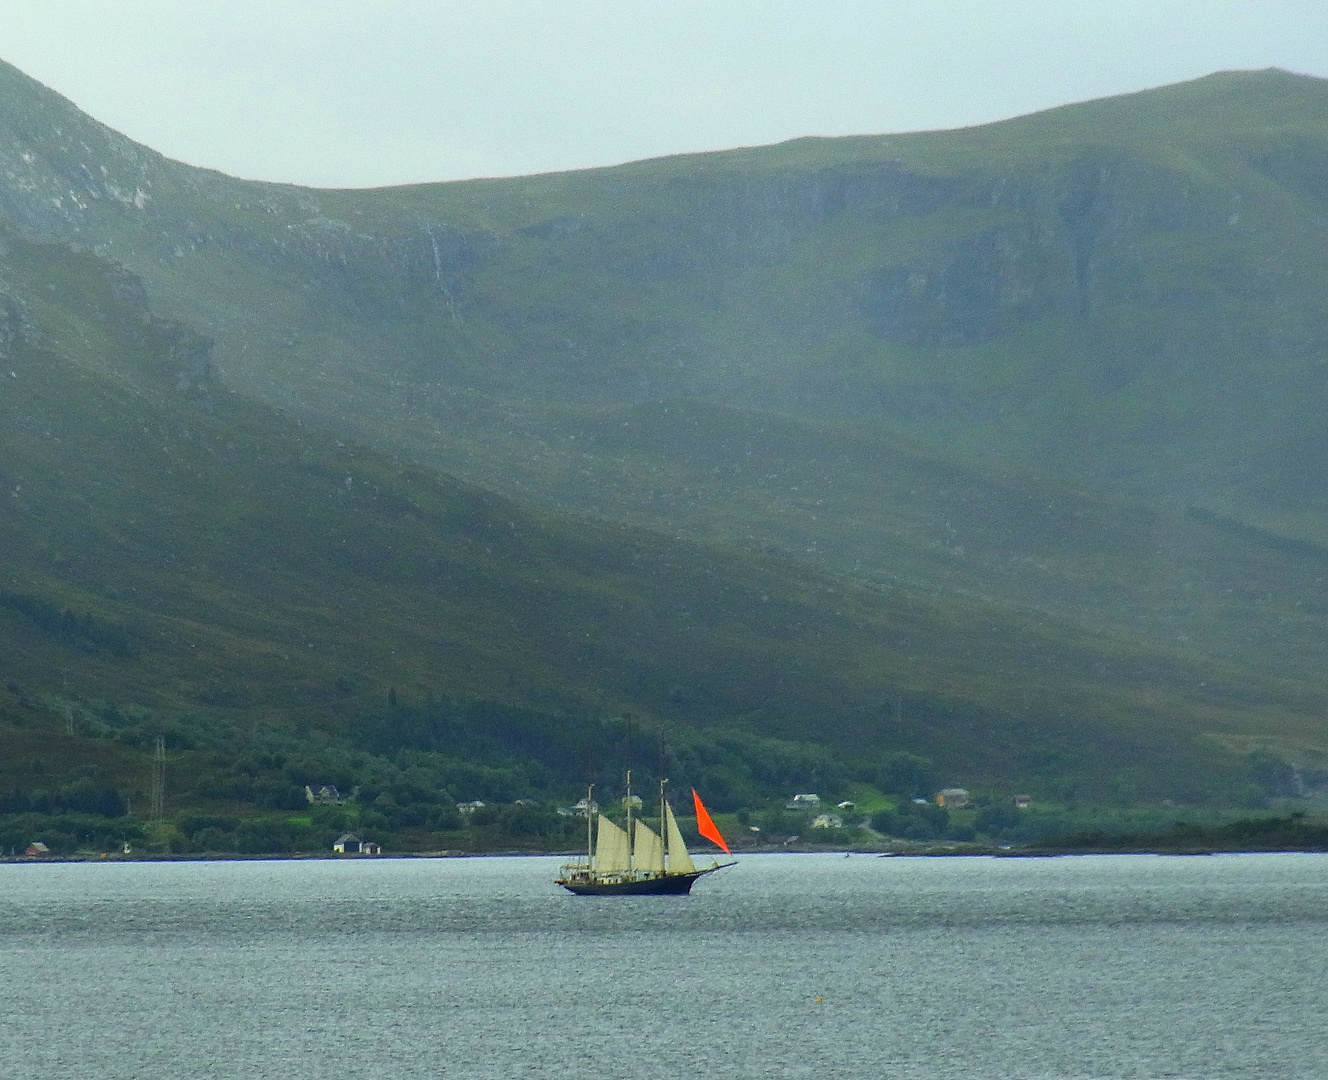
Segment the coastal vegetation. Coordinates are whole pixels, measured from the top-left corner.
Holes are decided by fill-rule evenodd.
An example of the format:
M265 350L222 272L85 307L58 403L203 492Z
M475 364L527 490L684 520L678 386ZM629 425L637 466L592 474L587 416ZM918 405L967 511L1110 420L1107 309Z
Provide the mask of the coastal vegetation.
M17 855L39 840L55 855L129 851L138 855L328 854L336 837L348 831L380 843L387 852L573 851L584 844L586 822L573 805L593 780L611 814L629 755L638 791L654 791L661 775L668 775L675 795L695 786L703 790L736 850L842 849L904 851L1263 849L1281 846L1317 851L1324 826L1294 808L1299 777L1285 762L1265 753L1248 754L1239 802L1220 797L1188 805L1140 805L1128 798L1060 801L1048 795L1016 808L1009 787L976 791L970 804L956 810L937 805L930 796L944 774L929 760L905 751L868 759L835 754L822 747L733 731L721 734L690 731L661 751L629 716L585 722L477 701L439 701L417 707L384 701L376 724L366 725L357 746L259 727L240 733L226 723L168 730L161 817L153 816L150 748L161 718L106 708L96 715L71 708L63 721L36 706L1 731L6 753L0 772L0 855ZM816 821L822 810L788 805L791 791L818 790L835 820ZM679 819L691 844L702 843L681 801Z

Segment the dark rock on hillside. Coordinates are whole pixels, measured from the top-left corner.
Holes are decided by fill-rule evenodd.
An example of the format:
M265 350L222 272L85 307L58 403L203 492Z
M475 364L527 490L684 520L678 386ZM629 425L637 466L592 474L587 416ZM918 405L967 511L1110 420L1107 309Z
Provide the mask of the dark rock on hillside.
M865 274L858 288L859 301L871 331L884 339L914 346L970 345L984 342L1037 318L1073 310L1076 294L1075 282L1066 274L1060 237L1043 237L1034 226L1019 226L988 231L948 243L924 262L882 267Z
M0 287L0 361L7 361L13 358L16 348L30 340L30 328L25 305L16 296Z

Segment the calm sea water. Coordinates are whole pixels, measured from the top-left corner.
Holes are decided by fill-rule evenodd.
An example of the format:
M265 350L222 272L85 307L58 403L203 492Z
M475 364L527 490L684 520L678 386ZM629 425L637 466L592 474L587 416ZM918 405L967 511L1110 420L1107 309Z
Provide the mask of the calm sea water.
M378 1078L855 1078L1328 1078L1328 856L1108 857L1014 860L771 855L744 858L740 866L702 880L690 898L576 898L550 884L559 859L0 865L0 1074L5 1080L207 1078L304 1080Z

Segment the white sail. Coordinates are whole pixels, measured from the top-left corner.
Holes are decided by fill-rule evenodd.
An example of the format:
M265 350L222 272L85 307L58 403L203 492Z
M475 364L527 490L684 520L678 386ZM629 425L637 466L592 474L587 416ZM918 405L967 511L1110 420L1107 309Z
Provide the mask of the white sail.
M630 846L627 833L601 814L598 818L597 842L593 863L593 870L598 873L625 872L630 869Z
M664 872L664 848L662 839L638 819L635 823L635 838L634 853L635 869L643 871Z
M666 802L664 807L665 819L665 834L667 839L668 859L668 870L672 873L689 873L695 871L695 865L691 859L670 807Z

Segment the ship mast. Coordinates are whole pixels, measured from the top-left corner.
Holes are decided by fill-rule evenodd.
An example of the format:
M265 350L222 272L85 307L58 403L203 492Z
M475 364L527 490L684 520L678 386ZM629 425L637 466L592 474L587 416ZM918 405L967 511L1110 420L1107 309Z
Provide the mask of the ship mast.
M660 779L660 810L659 825L661 841L665 851L664 865L666 873L668 869L667 849L668 843L667 839L666 800L665 788L668 781L666 777Z
M585 812L587 823L587 872L593 869L594 844L593 835L594 822L593 805L593 796L594 784L589 785L586 799Z
M629 872L635 872L635 860L632 827L632 805L631 772L629 768L626 773L626 795L624 802L626 813L626 831L628 839L628 862Z

